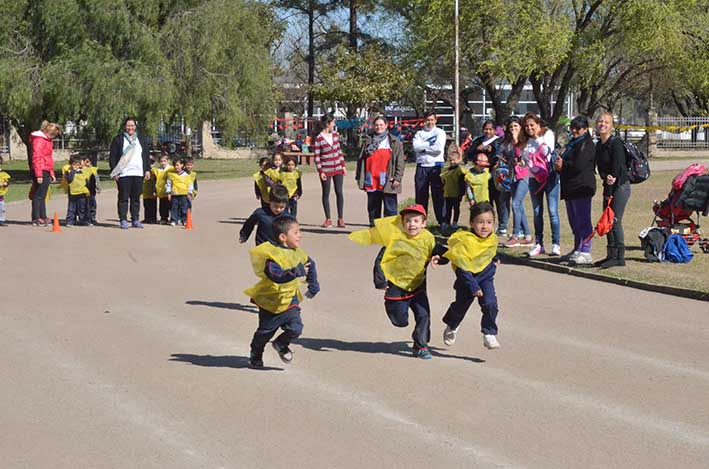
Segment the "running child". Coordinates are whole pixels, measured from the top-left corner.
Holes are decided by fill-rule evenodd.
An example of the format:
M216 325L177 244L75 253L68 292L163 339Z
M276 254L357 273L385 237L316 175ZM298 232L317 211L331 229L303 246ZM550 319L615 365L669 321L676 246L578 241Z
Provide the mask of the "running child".
M250 251L251 261L255 274L261 279L258 283L244 292L259 309L259 324L251 342L250 365L254 368L263 368L263 353L266 345L280 328L284 331L272 342L272 346L284 363L291 363L295 355L289 347L290 343L301 335L303 327L300 305L303 297L299 287L300 279L304 277L307 284L306 298L313 298L320 290L314 261L300 248L302 237L297 220L289 215L274 219L272 229L277 243L264 242Z
M239 237L239 243L245 243L253 231L256 226L256 235L255 240L257 245L267 241L274 243L278 242L275 236L272 228L274 220L289 214L287 210L288 198L288 191L284 186L277 184L271 189L269 204L265 207L261 207L257 209L251 214L242 227Z
M98 170L91 156L86 155L83 159L83 166L82 171L84 172L87 179L87 186L89 190L89 196L87 200L87 212L88 222L91 226L97 224L97 204L96 195L101 193L101 188Z
M405 207L399 215L376 219L374 227L354 232L349 235L350 240L363 245L378 244L384 246L375 260L375 287L387 289L384 296L386 312L392 324L397 327L408 327L408 309L412 310L415 321L415 327L412 335L413 341L413 356L423 359L433 358L427 346L430 339L430 309L426 289L426 269L429 263L435 265L449 262L439 256L445 252L445 247L437 244L433 235L425 228L427 219L424 207L418 204Z
M470 224L471 232L460 230L453 234L448 240L449 250L443 256L451 261L456 277L454 288L456 293L455 300L449 307L443 319L446 327L443 333L443 342L448 346L453 345L456 339L459 326L476 297L482 312L481 327L484 348L495 349L500 347L496 337L498 330L496 322L498 307L494 283L497 261L497 248L498 240L495 234L495 218L493 206L487 202L475 203L470 212Z
M302 185L301 174L297 167L297 160L293 157L289 157L286 162L279 172L278 181L281 184L287 189L289 198L288 203L288 211L292 217L297 218L297 209L299 197L302 197Z
M165 189L167 193L167 197L171 204L170 225L175 226L178 224L185 225L187 218L188 203L192 196L193 188L189 174L184 170L185 162L184 158L181 159L175 158L173 162L174 171L167 172L167 179L165 183Z
M8 173L2 170L2 165L4 161L2 157L0 157L0 227L7 227L6 218L5 197L8 191L9 181L11 177Z
M65 222L65 226L73 226L78 220L78 225L89 225L88 210L88 199L90 192L88 187L86 174L82 171L83 165L83 158L77 154L70 157L70 169L64 176L65 180L68 185L68 204Z
M443 221L440 229L445 233L452 227L454 230L458 228L458 224L460 213L460 205L462 197L465 192L465 176L468 170L462 166L462 156L460 151L457 146L453 144L448 149L449 166L442 170L440 176L443 183L444 206Z
M260 170L253 175L254 181L254 188L256 199L261 201L262 208L266 208L268 206L271 187L274 185L274 181L268 174L272 175L271 166L271 160L267 157L262 157L259 161Z
M471 208L475 203L489 202L489 183L490 177L488 156L484 153L478 153L475 158L474 163L469 172L465 176L466 192Z

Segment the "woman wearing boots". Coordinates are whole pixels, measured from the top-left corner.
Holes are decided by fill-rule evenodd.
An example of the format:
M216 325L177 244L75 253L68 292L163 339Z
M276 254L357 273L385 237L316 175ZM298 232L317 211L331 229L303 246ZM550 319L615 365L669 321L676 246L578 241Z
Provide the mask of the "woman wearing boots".
M607 207L609 203L614 212L615 216L612 230L607 235L607 257L593 265L599 266L603 269L625 265L625 245L622 218L631 193L630 184L627 172L624 146L619 138L612 136L613 130L613 115L605 111L597 119L596 123L599 140L596 145L596 160L597 170L603 182L603 209Z

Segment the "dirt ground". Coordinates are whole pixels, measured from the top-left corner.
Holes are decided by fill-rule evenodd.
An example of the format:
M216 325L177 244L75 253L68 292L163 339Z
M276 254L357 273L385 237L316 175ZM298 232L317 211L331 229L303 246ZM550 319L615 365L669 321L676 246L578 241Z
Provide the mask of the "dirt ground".
M357 246L347 240L347 230L366 225L365 196L346 178L346 230L318 228L323 219L318 184L313 174L306 174L299 215L305 232L304 247L317 263L322 292L303 306L304 335L294 346L295 362L285 366L268 347L265 371L247 369L249 345L258 317L242 291L255 282L247 254L254 240L239 246L236 233L256 205L250 180L203 182L195 207L193 232L159 225L123 231L116 228L115 191L99 197L99 219L110 221L103 227L63 229L60 234L18 223L0 230L3 296L0 311L0 342L4 359L0 364L0 424L5 431L0 446L4 467L246 468L463 467L705 467L709 456L709 306L705 303L504 264L496 276L501 349L491 352L482 347L478 305L473 305L453 348L442 345L442 316L453 297L451 269L443 266L429 272L434 360L424 361L410 357L411 328L395 329L384 314L382 294L371 286L371 265L377 249ZM30 211L25 201L8 205L8 218ZM64 213L66 200L60 196L51 202L50 211ZM412 194L413 167L408 166L405 197Z

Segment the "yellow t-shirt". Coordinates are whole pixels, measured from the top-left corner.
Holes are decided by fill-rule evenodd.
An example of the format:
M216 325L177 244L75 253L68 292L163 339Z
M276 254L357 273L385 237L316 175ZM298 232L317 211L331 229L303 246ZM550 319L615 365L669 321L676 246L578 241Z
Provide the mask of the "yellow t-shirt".
M11 177L8 173L4 171L0 171L0 196L2 196L6 195L8 191L8 187L4 185Z
M291 172L285 171L280 171L277 181L283 185L288 191L289 198L292 198L296 192L298 188L298 181L300 180L301 176L300 172L297 169Z
M476 203L485 202L489 202L489 185L490 175L489 171L486 167L481 173L476 173L471 171L466 174L465 179L466 184L471 187L474 197Z
M69 164L65 164L61 169L62 178L61 179L60 186L65 192L65 193L69 194L69 184L66 180L66 175L71 169L71 165Z

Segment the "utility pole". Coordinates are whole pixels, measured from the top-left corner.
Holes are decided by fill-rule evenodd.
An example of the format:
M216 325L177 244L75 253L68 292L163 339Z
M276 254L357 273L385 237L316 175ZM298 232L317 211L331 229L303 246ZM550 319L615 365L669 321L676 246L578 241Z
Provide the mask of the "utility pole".
M459 145L460 125L460 109L459 98L460 94L459 81L459 0L455 0L455 46L455 66L454 89L454 141L456 146Z

